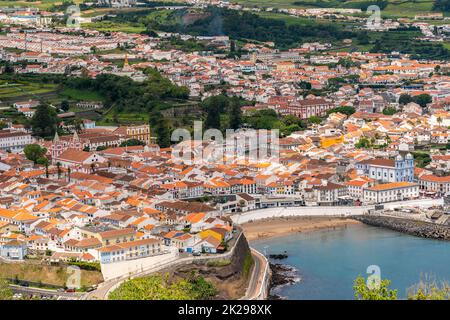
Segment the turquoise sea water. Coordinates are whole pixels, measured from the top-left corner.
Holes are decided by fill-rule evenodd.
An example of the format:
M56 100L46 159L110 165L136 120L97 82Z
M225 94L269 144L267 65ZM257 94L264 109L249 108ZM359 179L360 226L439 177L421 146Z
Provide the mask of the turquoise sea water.
M367 266L376 265L380 267L382 279L387 278L392 281L391 288L397 288L399 298L406 298L408 288L417 283L426 275L430 276L437 280L446 280L450 283L450 242L420 238L384 229L362 225L355 225L329 231L325 230L303 234L299 233L288 236L251 242L251 245L261 252L266 254L281 253L286 250L289 256L287 259L274 261L295 267L298 271L300 281L292 285L277 288L272 292L288 299L353 299L353 281L358 275L369 276L366 272Z

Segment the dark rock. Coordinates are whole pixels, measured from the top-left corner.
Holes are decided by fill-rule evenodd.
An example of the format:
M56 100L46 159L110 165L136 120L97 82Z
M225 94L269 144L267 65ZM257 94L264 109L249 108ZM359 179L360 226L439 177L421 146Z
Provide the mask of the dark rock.
M270 267L272 272L270 287L271 290L277 287L285 285L289 285L293 284L297 281L298 277L296 276L297 270L292 267L287 265L270 263ZM271 292L270 297L280 299L282 298L277 295L273 295Z
M355 219L369 225L386 228L397 231L421 237L427 238L431 238L443 240L450 240L450 227L445 225L441 225L427 222L401 218L382 216L362 215L364 216L358 216L352 217Z
M280 260L288 258L288 255L286 251L284 253L280 254L271 254L270 253L269 258L277 260Z

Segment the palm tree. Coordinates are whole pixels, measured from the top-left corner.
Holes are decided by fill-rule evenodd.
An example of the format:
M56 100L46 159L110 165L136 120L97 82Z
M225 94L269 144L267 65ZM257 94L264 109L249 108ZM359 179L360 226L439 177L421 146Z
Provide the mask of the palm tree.
M59 181L61 174L61 163L59 162L56 163L57 169L57 175Z
M439 116L437 119L437 121L439 124L440 127L443 121L442 117Z
M45 172L47 180L49 177L49 173L48 169L49 167L48 160L45 164Z
M71 171L70 166L67 171L68 177L68 182L70 182L71 176L70 178Z

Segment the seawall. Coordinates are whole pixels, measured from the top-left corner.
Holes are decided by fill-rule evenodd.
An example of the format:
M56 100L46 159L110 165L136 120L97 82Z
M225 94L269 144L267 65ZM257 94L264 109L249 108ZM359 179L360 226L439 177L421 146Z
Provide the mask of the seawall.
M437 239L444 240L450 240L450 226L441 225L427 222L403 218L391 217L385 216L361 215L363 216L354 216L353 218L364 223L368 225L386 228L420 237Z

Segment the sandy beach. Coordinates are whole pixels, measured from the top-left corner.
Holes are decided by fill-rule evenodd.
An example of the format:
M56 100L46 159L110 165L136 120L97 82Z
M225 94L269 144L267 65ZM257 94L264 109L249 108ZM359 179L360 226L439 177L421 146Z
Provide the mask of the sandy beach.
M245 235L248 240L252 240L276 237L288 235L294 233L310 232L318 230L329 229L333 229L362 223L355 220L346 218L324 217L278 217L249 222L241 225Z

